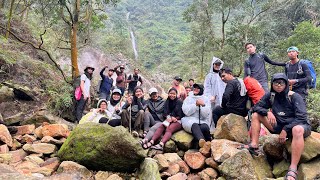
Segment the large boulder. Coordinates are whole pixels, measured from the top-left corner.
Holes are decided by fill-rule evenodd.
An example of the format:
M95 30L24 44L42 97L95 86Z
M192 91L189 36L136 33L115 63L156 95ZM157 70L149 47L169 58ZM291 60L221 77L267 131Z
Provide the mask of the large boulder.
M232 114L228 114L228 115L221 118L219 120L217 124L216 129L214 133L214 138L217 139L226 139L242 143L248 143L249 141L247 126L246 121L244 118L244 117L238 115Z
M0 143L1 141L6 144L10 147L12 147L13 143L12 137L8 130L6 126L2 124L0 124Z
M179 149L186 151L191 148L193 138L195 138L192 135L183 130L181 130L173 134L171 138L177 145Z
M116 127L112 127L106 124L85 123L87 124L78 125L72 132L60 149L58 155L62 161L64 160L77 162L94 170L114 171L121 172L131 172L138 168L146 156L147 152L143 150L141 146L124 127L120 126Z
M222 172L227 179L248 180L257 180L258 178L255 173L253 161L253 159L251 155L248 151L244 150L242 150L223 162L219 167L220 172Z
M302 163L299 167L298 172L298 179L304 180L315 179L320 179L320 158L318 158L316 159L306 163Z
M252 179L264 180L262 179L274 177L273 176L271 170L271 168L266 159L264 155L260 155L256 157L252 157L252 155L246 150L242 150L236 154L225 161L219 166L220 171L224 174L227 179L245 179L247 180Z
M140 170L139 177L140 179L157 180L161 180L161 179L159 171L157 161L151 158L145 158L145 159L141 165Z
M265 136L263 141L263 151L265 152L269 159L278 161L283 159L283 155L285 151L285 145L280 143L279 142L279 135L275 134L270 134L272 135Z
M311 131L311 135L305 139L304 148L304 150L301 156L300 161L301 162L307 162L312 159L320 155L320 133L312 132ZM291 154L292 150L291 143L291 141L289 141L286 143L286 147L290 154Z
M239 143L224 139L215 139L211 141L211 150L213 159L217 162L222 162L239 152L239 151L241 151L236 148L241 144Z

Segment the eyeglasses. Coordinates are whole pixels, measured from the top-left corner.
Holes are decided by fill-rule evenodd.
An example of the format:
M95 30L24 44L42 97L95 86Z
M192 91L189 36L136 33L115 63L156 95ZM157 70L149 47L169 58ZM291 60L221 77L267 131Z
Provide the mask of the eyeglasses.
M274 85L278 85L282 86L286 84L285 81L281 80L277 80L272 83Z

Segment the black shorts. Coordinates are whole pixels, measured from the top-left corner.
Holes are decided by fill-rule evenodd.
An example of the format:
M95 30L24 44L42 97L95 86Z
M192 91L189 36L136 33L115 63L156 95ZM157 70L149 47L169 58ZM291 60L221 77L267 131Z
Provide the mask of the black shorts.
M308 124L297 124L303 127L304 129L304 136L303 134L304 138L305 138L309 136L310 136L311 132L311 126ZM282 130L285 125L285 124L276 123L278 124L274 127L273 126L274 131L270 133L276 134L280 134ZM287 132L287 136L288 138L292 138L292 130L291 128L289 132Z

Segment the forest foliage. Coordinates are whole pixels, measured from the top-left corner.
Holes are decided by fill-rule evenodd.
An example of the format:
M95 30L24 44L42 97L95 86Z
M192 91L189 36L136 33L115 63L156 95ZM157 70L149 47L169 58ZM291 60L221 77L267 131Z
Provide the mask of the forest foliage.
M320 1L316 0L257 0L253 1L245 0L160 0L156 1L148 0L92 0L82 1L78 0L40 1L30 1L0 0L1 11L5 13L5 20L11 19L10 8L13 2L13 9L12 18L28 25L37 41L40 42L40 36L46 29L46 33L42 36L44 43L43 48L51 52L54 59L64 56L72 57L72 41L78 43L74 46L77 50L87 46L93 46L107 53L121 53L130 58L134 58L131 41L130 31L132 31L136 39L137 49L139 57L135 63L143 66L144 71L154 75L155 80L160 74L166 76L167 82L162 82L164 87L169 86L172 76L179 75L186 79L193 78L202 83L205 75L209 70L211 60L213 56L219 57L225 62L225 66L232 67L237 75L243 76L243 62L248 57L243 46L245 42L252 42L256 44L259 51L267 54L271 59L281 62L288 62L286 50L289 46L297 46L301 51L299 57L312 60L319 75L320 73ZM308 104L310 111L319 116L320 108L319 103L320 97L319 86L319 77L317 90L311 90ZM278 72L283 72L283 68L266 65L269 75ZM76 42L72 39L74 23L79 22L76 33L77 37Z

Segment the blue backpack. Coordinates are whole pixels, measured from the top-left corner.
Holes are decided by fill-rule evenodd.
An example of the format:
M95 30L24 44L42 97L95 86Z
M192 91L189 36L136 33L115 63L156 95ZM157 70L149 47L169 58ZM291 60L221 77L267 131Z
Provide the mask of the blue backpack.
M308 87L311 89L316 88L316 79L317 77L315 69L314 69L312 61L306 59L302 59L300 60L299 61L299 65L298 63L299 69L299 71L303 71L303 69L301 65L301 63L306 64L310 72L310 74L312 78L312 80L308 83ZM287 63L286 67L288 70L289 64L289 63Z

